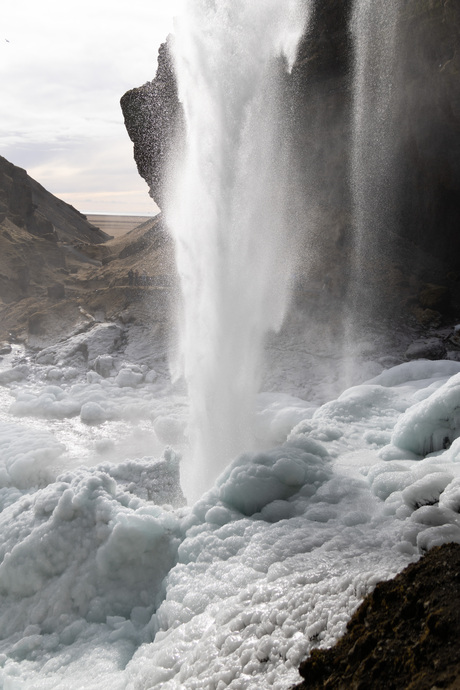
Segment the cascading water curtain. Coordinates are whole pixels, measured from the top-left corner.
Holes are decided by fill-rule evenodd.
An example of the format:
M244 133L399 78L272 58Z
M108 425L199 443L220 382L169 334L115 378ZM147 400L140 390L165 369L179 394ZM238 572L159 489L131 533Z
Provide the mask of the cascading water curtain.
M185 113L186 139L184 159L176 162L166 218L175 239L177 267L181 283L182 298L180 311L178 356L174 364L176 376L185 376L190 403L190 434L193 451L193 493L197 495L211 484L232 456L251 447L255 397L259 384L260 363L265 333L281 326L288 295L291 249L285 228L286 194L288 189L287 144L283 131L278 85L282 72L291 69L308 14L303 0L186 0L175 29L175 60L179 94Z
M348 351L356 350L357 335L363 326L382 316L383 305L378 280L384 273L391 245L390 241L395 219L395 180L397 173L395 166L396 138L394 124L394 108L397 97L395 79L397 60L397 24L400 0L354 0L351 27L354 49L351 178L353 213L353 242L350 273L351 281L348 321Z

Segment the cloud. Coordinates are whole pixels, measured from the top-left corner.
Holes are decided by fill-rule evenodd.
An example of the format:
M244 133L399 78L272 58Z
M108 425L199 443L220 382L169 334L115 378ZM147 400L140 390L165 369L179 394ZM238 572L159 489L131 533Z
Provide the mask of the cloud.
M58 197L71 204L84 213L103 212L153 215L159 210L149 196L147 185L137 172L132 153L132 145L127 136L113 136L96 139L61 138L56 140L53 146L37 143L17 145L6 149L5 157L11 160L13 154L20 157L29 174L47 189Z
M59 190L78 199L98 199L98 204L107 202L107 211L113 212L122 205L127 213L143 212L154 203L148 198L147 187L137 173L132 154L132 146L125 129L119 101L125 91L154 78L158 48L172 28L172 18L179 4L171 0L132 0L129 5L106 0L71 0L65 3L55 0L24 0L20 3L9 3L2 13L3 32L8 40L0 43L0 83L2 87L0 106L0 154L25 169L54 194ZM145 207L140 210L131 206L139 203Z

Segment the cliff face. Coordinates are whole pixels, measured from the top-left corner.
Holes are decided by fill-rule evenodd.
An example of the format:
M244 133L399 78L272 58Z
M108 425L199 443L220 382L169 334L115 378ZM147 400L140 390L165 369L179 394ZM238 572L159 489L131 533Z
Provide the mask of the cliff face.
M129 91L121 99L121 106L129 136L134 146L134 157L139 173L148 184L150 195L160 208L163 206L166 180L170 158L175 146L180 146L181 137L180 133L182 122L182 109L178 99L176 81L171 54L172 37L160 47L158 57L158 67L155 79Z
M371 213L366 229L368 257L374 253L375 262L366 275L366 284L380 278L380 289L400 290L391 275L405 272L418 286L423 282L442 282L458 293L455 275L445 276L459 273L460 220L460 55L458 40L460 29L460 5L449 0L408 0L397 8L394 51L386 101L372 103L370 94L367 105L369 117L378 123L366 134L363 179ZM347 265L346 257L353 241L354 211L353 144L362 134L354 125L357 93L354 81L356 48L352 35L353 5L352 1L318 0L310 27L300 47L298 58L290 80L294 118L293 139L293 160L303 193L301 215L315 218L309 230L317 256L316 266ZM384 127L378 121L378 108L387 108ZM391 157L390 169L383 172L386 156ZM379 46L371 45L369 51L377 53ZM378 83L378 75L373 74L373 87Z
M390 237L402 271L416 275L419 281L440 282L447 274L459 271L460 173L460 66L458 39L460 28L460 5L453 0L407 0L398 10L394 62L388 106L391 113L385 130L392 149L392 184L385 189L376 188L372 193L381 200L374 217L392 207L392 219L383 233ZM324 273L339 264L343 266L352 242L353 214L352 144L353 136L353 72L355 48L351 35L352 0L317 0L310 25L300 46L298 58L291 75L287 75L284 95L291 128L293 171L301 193L292 212L308 227L309 243L316 253L315 265ZM151 195L161 207L164 201L164 187L168 157L181 142L182 116L168 45L160 47L157 76L154 80L124 95L121 102L127 128L134 145L134 155L140 173L148 183ZM374 134L377 149L382 133L377 130ZM399 270L397 260L391 270Z
M399 204L401 210L400 229L410 241L420 244L425 251L433 252L451 270L459 270L460 235L458 231L460 218L460 61L459 39L460 31L460 5L452 0L418 2L411 0L404 9L401 16L399 47L401 68L397 77L397 87L400 97L395 116L395 128L399 135L398 159L400 187Z

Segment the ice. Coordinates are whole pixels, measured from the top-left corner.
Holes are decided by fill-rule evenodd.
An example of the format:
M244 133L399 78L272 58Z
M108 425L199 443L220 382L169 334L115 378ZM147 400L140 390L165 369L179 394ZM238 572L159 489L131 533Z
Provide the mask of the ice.
M422 456L448 447L460 434L460 373L451 378L428 398L419 402L411 407L398 421L393 432L392 443L397 446Z
M203 496L187 508L179 484L179 451L183 455L182 482L187 492L187 404L151 367L114 355L106 376L78 364L67 377L49 379L55 365L26 362L27 380L11 380L1 389L0 430L0 590L0 681L5 688L183 689L221 687L255 690L265 687L285 690L298 679L297 667L312 647L329 645L341 635L353 610L376 582L391 577L433 545L460 539L460 437L456 412L460 366L456 362L414 361L388 370L319 407L298 398L272 392L258 395L257 447L235 458ZM451 441L432 450L431 439L444 439L448 430ZM117 377L124 370L132 385L118 386ZM141 454L147 447L155 449L156 459Z
M322 456L311 454L311 444L300 442L300 447L287 443L270 451L253 455L244 454L231 464L218 481L219 497L225 504L238 510L245 515L252 515L259 512L275 501L284 501L299 492L304 485L315 487L328 477L327 453L323 452Z
M143 380L143 373L134 371L128 368L124 368L119 371L115 379L116 385L120 387L131 387L133 388Z
M407 487L402 492L402 496L404 503L413 509L417 509L421 506L428 506L439 503L439 498L442 493L454 478L453 475L443 472L432 472L417 480Z
M100 361L101 353L109 354L115 350L119 344L122 334L122 329L118 324L112 323L102 323L93 326L90 330L75 334L64 342L43 349L37 357L37 362L43 364L56 364L60 366L72 364L78 364L83 361L90 365L94 365L96 361Z
M163 503L177 503L179 496L177 462L172 455L156 462L146 459L139 463L115 467L108 465L78 471L59 477L56 482L31 494L20 496L2 511L0 518L2 534L0 576L0 588L3 599L0 615L2 635L1 649L7 649L10 663L37 661L46 666L51 653L63 656L64 666L80 655L90 637L105 645L114 645L115 664L120 665L126 657L127 646L131 655L135 648L146 636L150 616L163 596L162 581L176 561L177 549L183 537L179 514L166 505L159 506L152 502L157 498ZM150 475L153 482L139 480L134 494L126 478L130 474L131 480ZM149 500L138 496L143 486ZM117 481L109 474L113 470ZM72 644L76 648L69 654Z
M64 452L65 446L57 441L52 435L45 431L33 432L25 426L13 423L0 424L0 487L15 487L19 489L28 489L46 484L54 478L53 467L54 463Z
M293 427L300 421L312 416L317 406L289 395L277 393L262 393L257 397L258 407L258 412L256 421L258 438L268 440L272 444L281 443L286 440Z
M25 379L29 373L29 368L25 365L20 365L11 368L5 369L0 372L0 385L5 385Z

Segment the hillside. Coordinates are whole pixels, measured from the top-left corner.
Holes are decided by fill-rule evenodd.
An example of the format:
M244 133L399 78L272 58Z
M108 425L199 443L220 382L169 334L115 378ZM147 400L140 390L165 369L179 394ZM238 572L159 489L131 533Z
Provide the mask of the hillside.
M151 299L150 303L165 303L165 294L172 281L172 247L169 238L164 231L160 217L150 219L121 237L112 239L71 206L52 195L20 168L0 157L0 339L45 343L49 340L59 339L89 319L100 318L114 318L130 307L132 320L143 307L141 296L151 292L160 299ZM129 286L129 270L144 273L149 279ZM165 308L160 306L161 318L166 318Z

